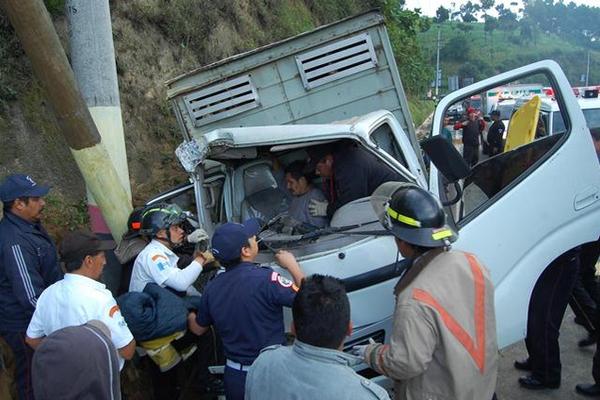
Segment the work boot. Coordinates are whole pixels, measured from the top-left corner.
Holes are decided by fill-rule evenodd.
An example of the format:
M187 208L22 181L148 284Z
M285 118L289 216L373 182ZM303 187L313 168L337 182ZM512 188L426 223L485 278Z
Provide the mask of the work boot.
M577 384L575 388L576 392L585 396L592 397L600 397L600 385L596 384Z
M526 359L514 361L514 367L519 370L526 371L531 371L532 369L531 364L529 358Z
M544 382L538 379L531 375L519 377L518 381L521 387L532 390L549 389L558 389L560 386L560 382L551 383L549 382Z

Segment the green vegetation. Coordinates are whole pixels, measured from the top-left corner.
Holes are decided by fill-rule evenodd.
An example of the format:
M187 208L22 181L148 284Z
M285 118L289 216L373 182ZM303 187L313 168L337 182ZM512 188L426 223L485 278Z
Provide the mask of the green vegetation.
M413 120L415 127L419 127L425 120L435 109L436 105L434 101L430 100L409 99L409 107Z
M438 27L441 31L442 47L440 53L440 62L443 75L442 86L447 86L447 76L458 75L462 78L467 77L472 77L477 81L496 74L533 62L545 59L553 59L559 63L573 85L580 85L579 81L581 74L585 74L588 49L550 33L538 34L531 40L523 40L519 30L510 32L496 32L486 33L482 23L470 23L471 30L466 32L460 28L462 23L456 22L446 22L442 24L436 24L433 28L419 36L419 40L423 47L424 51L430 55L431 64L435 62L435 49ZM590 83L600 83L600 69L591 67L589 79ZM591 61L600 62L600 51L591 51Z
M524 0L524 6L519 15L493 0L475 0L466 2L457 9L451 10L440 6L434 19L435 24L430 30L420 35L419 40L428 56L431 64L435 63L435 53L438 28L442 37L441 64L444 79L442 85L447 85L446 76L457 75L462 78L471 77L477 80L533 62L545 59L555 59L561 66L573 86L581 85L581 76L586 73L587 57L590 52L591 64L589 79L590 84L600 84L600 69L596 68L600 60L600 7L581 6L556 0ZM492 16L489 12L494 8L498 17Z

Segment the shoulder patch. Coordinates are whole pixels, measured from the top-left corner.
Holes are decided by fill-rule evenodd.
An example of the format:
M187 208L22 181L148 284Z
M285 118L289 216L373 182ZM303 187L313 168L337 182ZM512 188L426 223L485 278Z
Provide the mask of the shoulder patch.
M162 258L166 260L167 260L169 259L165 256L161 254L156 254L151 257L152 261L156 261L157 259Z
M153 263L157 266L160 271L163 271L168 265L168 258L165 256L161 254L156 254L150 257L152 258ZM165 261L162 260L164 259Z
M277 281L280 286L287 288L291 288L293 285L293 281L292 281L289 279L280 275L277 276Z
M112 318L115 313L119 311L120 311L120 309L118 305L114 305L109 311L109 317L111 317Z

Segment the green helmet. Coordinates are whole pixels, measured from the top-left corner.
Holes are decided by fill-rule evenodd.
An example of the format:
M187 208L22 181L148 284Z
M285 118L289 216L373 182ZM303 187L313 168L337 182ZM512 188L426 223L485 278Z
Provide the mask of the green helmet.
M161 203L154 205L150 205L143 211L141 219L142 220L140 232L141 235L149 237L155 237L158 232L163 229L168 230L173 225L181 224L187 217L180 207L174 204Z
M386 182L378 187L371 197L371 203L381 224L397 238L411 244L426 247L440 247L445 246L457 239L457 235L446 223L446 215L439 201L429 192L411 183L401 182Z

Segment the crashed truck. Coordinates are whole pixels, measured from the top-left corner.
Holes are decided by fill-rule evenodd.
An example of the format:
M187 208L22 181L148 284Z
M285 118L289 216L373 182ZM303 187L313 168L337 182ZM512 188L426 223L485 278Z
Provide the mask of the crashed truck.
M286 274L274 262L274 252L284 247L294 253L306 274L329 274L344 280L350 300L354 331L345 344L345 349L373 340L384 343L390 338L394 305L393 287L408 263L397 253L393 238L384 234L367 198L355 200L336 210L327 229L300 232L285 224L286 195L280 178L280 165L307 158L308 147L339 142L350 143L377 157L383 165L436 195L446 207L450 223L460 236L453 248L476 254L491 272L494 285L499 346L504 347L525 337L529 298L539 276L550 263L566 251L600 237L600 167L585 120L562 69L553 61L541 61L473 84L443 98L434 113L432 137L425 142L431 165L425 165L382 16L370 11L194 70L166 82L171 104L184 140L175 152L189 176L189 181L152 199L149 203L170 202L197 213L201 225L209 232L221 223L259 216L269 223L262 236L258 261ZM567 128L564 133L543 138L483 161L469 170L453 147L439 138L444 115L454 103L502 85L524 81L533 76L553 87ZM363 367L365 377L373 372Z

